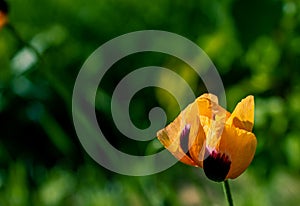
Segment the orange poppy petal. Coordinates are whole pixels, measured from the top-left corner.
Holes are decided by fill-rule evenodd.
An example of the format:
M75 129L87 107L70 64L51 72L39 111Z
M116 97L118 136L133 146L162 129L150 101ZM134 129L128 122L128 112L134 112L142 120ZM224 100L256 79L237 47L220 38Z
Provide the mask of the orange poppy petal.
M197 114L198 113L195 113L191 112L191 105L189 105L186 109L182 111L176 119L166 127L163 129L157 132L157 136L161 143L178 159L182 162L189 165L196 166L198 165L193 161L193 160L191 156L189 156L188 150L190 137L195 135L195 129L193 128L197 127L195 123L193 119L195 119ZM193 114L194 118L191 117ZM188 117L187 119L185 118Z
M191 123L191 131L189 141L189 152L194 162L196 162L198 166L203 167L203 162L205 150L205 141L206 137L204 129L201 124L201 120L200 119L204 117L202 115L202 117L198 115L198 108L197 104L194 103L191 108L191 110L189 118L187 118L187 121ZM208 119L207 117L204 118Z
M222 133L223 128L225 123L230 116L230 113L223 108L219 105L218 104L218 97L212 94L203 94L196 100L198 107L199 114L200 116L201 124L203 127L206 135L206 145L207 145L212 148L216 146Z
M7 20L7 16L4 12L0 11L0 28L1 28L6 24L8 19Z
M238 128L243 129L247 131L251 132L254 124L254 97L251 95L248 96L240 102L239 102L231 115L227 121L227 124L232 125Z
M218 104L218 100L217 96L214 95L209 93L206 93L197 98L196 100L198 107L199 115L204 116L205 116L211 119L215 119L216 114L225 114L227 118L226 119L230 117L230 113L223 108Z
M203 94L196 99L203 99L201 98L206 99L207 99L214 103L218 104L218 97L216 95L209 93L205 93Z
M222 136L220 140L219 148L219 152L228 155L231 161L230 169L226 177L226 179L230 178L233 179L237 177L246 170L246 169L250 164L254 156L256 148L257 142L256 138L254 134L241 129L236 128L229 125L225 125Z

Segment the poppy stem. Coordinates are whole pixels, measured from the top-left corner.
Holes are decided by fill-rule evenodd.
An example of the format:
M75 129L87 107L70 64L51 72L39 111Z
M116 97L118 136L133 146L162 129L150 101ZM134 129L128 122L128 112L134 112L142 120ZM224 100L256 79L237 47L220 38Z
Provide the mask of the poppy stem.
M228 180L226 180L223 182L223 186L224 192L226 196L227 201L229 206L233 206L233 202L231 194L231 192Z
M11 23L7 23L5 26L17 40L22 45L26 47L27 47L33 51L39 60L43 59L42 58L40 52L33 46L29 43L23 39L19 33Z
M22 47L26 47L32 51L37 58L38 61L36 62L44 62L45 64L45 60L43 57L41 52L33 45L29 42L23 39L19 32L17 30L14 26L14 25L8 22L5 26L5 27L12 35L18 42ZM47 70L47 66L44 66L43 69L43 74L45 75L49 82L51 82L53 86L66 102L67 103L69 104L69 100L72 99L69 92L66 88L63 83L59 82L61 81L48 69ZM30 69L26 71L26 73L27 74L33 70L31 69ZM18 75L24 75L25 73L25 72L22 73Z

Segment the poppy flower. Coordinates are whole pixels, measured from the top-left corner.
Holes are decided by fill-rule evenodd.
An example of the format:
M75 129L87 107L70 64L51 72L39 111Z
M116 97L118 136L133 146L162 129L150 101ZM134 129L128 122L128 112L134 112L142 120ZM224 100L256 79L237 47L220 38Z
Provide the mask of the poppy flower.
M203 168L206 175L209 179L219 182L229 179L234 179L243 173L252 161L256 149L257 141L255 136L252 132L254 121L254 97L250 95L238 103L232 114L221 107L218 103L218 98L212 94L203 94L192 103L185 108L174 121L161 130L157 132L157 136L160 141L177 159L186 164Z
M1 0L0 1L0 29L6 24L8 20L7 16L8 10L8 6L6 2L7 1Z

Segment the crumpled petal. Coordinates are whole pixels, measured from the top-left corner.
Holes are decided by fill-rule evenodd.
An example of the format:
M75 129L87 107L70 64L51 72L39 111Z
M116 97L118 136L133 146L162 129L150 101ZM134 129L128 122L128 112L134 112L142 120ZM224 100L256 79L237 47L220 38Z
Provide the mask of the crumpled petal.
M230 116L230 113L223 108L218 104L218 99L216 95L210 94L205 93L196 99L195 102L197 103L199 115L201 116L205 116L211 119L215 119L215 115L218 114L225 114L227 118Z

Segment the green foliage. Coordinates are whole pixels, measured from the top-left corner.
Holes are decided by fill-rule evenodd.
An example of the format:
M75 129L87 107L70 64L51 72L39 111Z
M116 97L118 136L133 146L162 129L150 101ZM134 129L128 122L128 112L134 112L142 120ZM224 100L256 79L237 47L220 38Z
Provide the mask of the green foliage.
M125 1L103 0L92 0L78 1L62 0L42 1L34 0L14 1L10 0L9 20L20 36L7 26L0 30L0 205L17 206L35 205L40 206L69 205L75 206L146 205L225 205L222 186L206 179L201 169L189 167L180 163L161 173L145 177L127 177L106 170L97 164L88 156L79 142L72 124L71 109L71 99L73 86L78 72L86 58L99 46L112 38L128 32L147 29L165 30L179 34L198 44L209 56L216 66L221 76L225 87L228 110L232 111L236 103L245 96L251 94L255 96L256 103L254 132L258 141L257 151L253 162L244 174L231 182L233 199L236 205L298 205L300 201L300 103L300 72L299 68L300 48L299 30L300 26L300 2L295 0L279 0L251 1L233 0L219 1L197 0L183 1L175 0L147 1L129 0ZM114 88L122 78L131 71L140 67L153 65L171 68L184 78L191 86L197 96L206 91L203 83L186 64L170 56L162 54L136 54L119 61L106 75L96 98L96 110L105 125L104 132L111 137L113 145L124 152L139 155L156 153L162 146L155 140L148 142L137 142L129 140L116 129L110 113L110 100ZM173 98L164 91L152 88L139 91L134 97L130 109L131 118L138 127L145 128L149 125L148 112L153 106L164 106L168 115L168 121L172 121L179 111L179 107ZM41 59L32 48L21 43L20 38L29 43L41 54ZM167 82L175 86L177 82Z

